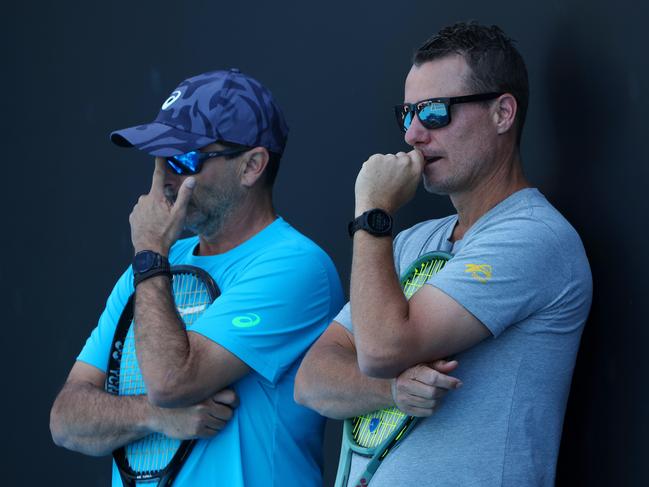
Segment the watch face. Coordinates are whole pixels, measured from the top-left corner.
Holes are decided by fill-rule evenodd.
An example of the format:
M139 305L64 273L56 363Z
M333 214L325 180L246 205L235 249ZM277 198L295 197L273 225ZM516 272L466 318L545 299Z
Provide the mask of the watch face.
M390 216L386 213L380 210L375 210L368 213L367 220L368 224L374 231L379 232L388 232L391 228L391 220Z
M136 254L133 261L133 268L134 272L139 273L143 273L147 271L153 267L155 263L156 259L156 253L149 251L144 251Z

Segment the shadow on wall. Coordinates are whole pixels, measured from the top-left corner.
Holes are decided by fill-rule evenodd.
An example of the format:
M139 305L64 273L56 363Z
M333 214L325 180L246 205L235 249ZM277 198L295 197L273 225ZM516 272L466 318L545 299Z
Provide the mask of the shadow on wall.
M629 143L626 124L628 107L619 97L626 91L624 69L615 56L614 47L591 26L566 22L559 25L549 50L545 69L546 109L550 114L558 151L558 172L561 176L549 198L580 233L590 260L594 285L593 305L582 339L566 415L557 472L557 486L630 485L631 478L619 467L630 460L621 457L629 453L612 445L623 445L629 433L620 421L619 402L625 387L618 379L627 365L622 363L628 347L621 326L633 320L631 308L612 304L625 302L628 271L616 261L627 253L623 222L619 215L625 211L619 193L630 184L625 178L624 166L628 164L619 148Z

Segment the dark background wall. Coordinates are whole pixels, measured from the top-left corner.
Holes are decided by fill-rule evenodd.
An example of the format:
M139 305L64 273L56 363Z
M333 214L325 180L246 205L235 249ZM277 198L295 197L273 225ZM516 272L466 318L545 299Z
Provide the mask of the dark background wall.
M204 71L236 66L262 80L284 106L292 131L275 192L278 212L323 246L333 257L344 281L348 283L351 247L344 228L353 211L353 184L360 165L373 152L395 152L405 147L392 119L391 105L402 100L402 86L413 48L442 26L466 18L499 25L515 39L528 64L532 97L522 150L528 176L570 220L582 235L592 266L596 291L591 315L583 337L566 418L558 470L557 485L646 485L645 440L649 431L646 378L649 371L646 268L648 155L647 136L649 69L646 62L648 6L644 3L575 0L430 2L402 2L206 2L36 2L4 6L2 37L4 73L0 92L2 152L3 259L0 263L3 304L4 388L2 407L5 436L3 485L36 485L44 475L34 476L35 466L57 485L109 485L109 460L86 457L53 447L48 430L49 408L85 339L95 323L111 286L132 257L127 216L138 196L148 188L152 163L142 153L114 148L107 140L108 131L153 119L162 101L181 79ZM421 194L396 216L400 227L453 211L446 199ZM327 432L326 485L330 484L338 454L338 427L332 424Z

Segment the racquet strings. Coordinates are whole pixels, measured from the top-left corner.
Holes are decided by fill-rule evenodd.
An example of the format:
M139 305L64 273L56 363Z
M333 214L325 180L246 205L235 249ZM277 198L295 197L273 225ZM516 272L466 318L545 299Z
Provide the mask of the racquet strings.
M352 418L352 437L357 446L373 449L379 446L399 427L407 416L395 406ZM411 266L406 274L401 280L401 284L407 299L411 298L429 279L443 268L447 261L447 257L441 257L434 253L429 256L424 255Z
M371 414L355 417L352 421L353 424L352 435L357 444L366 448L375 448L383 443L400 424L405 415L395 407L377 411Z
M170 462L181 444L181 440L173 439L159 433L154 433L125 446L126 458L131 469L138 473L152 473L163 470ZM208 290L203 281L192 274L186 273L173 274L172 285L174 299L178 313L186 325L191 325L211 303L212 299ZM124 343L120 367L119 395L137 395L146 394L146 389L136 357L133 322L131 324Z

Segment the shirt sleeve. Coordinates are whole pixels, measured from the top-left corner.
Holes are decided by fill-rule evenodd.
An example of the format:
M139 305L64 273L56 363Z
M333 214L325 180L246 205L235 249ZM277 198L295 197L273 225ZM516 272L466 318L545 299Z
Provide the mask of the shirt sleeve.
M498 336L509 326L520 322L543 308L550 308L559 298L569 279L569 266L561 250L559 239L550 228L540 221L522 217L508 220L483 231L468 241L440 272L433 276L427 283L436 287L454 299L486 326L494 336Z
M353 334L353 327L351 319L351 308L349 300L336 316L334 319L334 321L338 322L350 332Z
M133 292L133 274L130 265L117 282L108 298L105 308L101 315L97 325L89 337L77 358L77 360L87 363L105 372L107 368L109 354L114 334L118 321L125 306L129 298Z
M326 267L332 264L314 251L289 247L255 259L244 270L235 284L223 292L195 323L187 330L201 334L229 350L267 380L273 383L300 357L325 329L334 314L342 304L342 293L339 282L334 282L338 275Z

